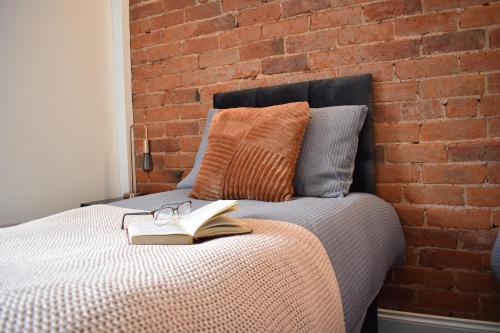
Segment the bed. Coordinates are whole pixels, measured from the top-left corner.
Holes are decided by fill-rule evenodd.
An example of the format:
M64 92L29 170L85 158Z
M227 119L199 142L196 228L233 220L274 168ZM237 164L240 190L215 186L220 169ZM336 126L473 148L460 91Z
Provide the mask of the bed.
M323 286L325 293L305 282L303 288L315 297L301 296L309 299L308 316L302 318L303 313L279 314L285 316L283 320L298 320L299 325L303 325L306 318L324 319L330 311L319 305L328 303L323 297L333 290L341 305L336 305L344 332L377 332L376 297L390 268L404 260L404 238L398 217L390 205L373 194L375 186L371 99L371 75L313 81L216 94L214 98L214 107L219 109L243 106L258 107L297 101L308 101L312 108L339 105L368 105L369 111L361 132L350 194L339 198L323 198L295 197L290 201L274 203L240 199L240 210L230 213L236 217L258 221L269 221L262 225L256 224L257 236L264 225L280 226L283 230L294 227L294 232L304 238L312 237L302 249L299 239L289 242L281 237L281 248L290 247L290 251L301 251L307 256L307 247L314 248L315 239L322 249L316 249L317 256L322 256L322 250L328 263L313 266L316 273L308 276L306 280L317 286ZM49 320L41 318L48 313L57 317L70 330L104 330L106 323L116 321L118 326L125 319L117 315L110 317L109 312L125 310L115 308L131 303L129 297L139 297L133 288L114 293L112 281L96 278L93 284L82 280L88 270L89 281L108 269L119 275L130 274L125 264L113 261L111 256L122 254L130 248L122 244L120 230L111 229L112 219L124 211L151 210L166 202L179 202L188 199L190 189L178 189L117 202L108 206L83 208L0 231L0 250L8 252L0 256L0 330L24 331L36 321L40 332L58 326ZM253 238L247 235L203 242L199 247L211 251L211 245L224 243L230 246ZM105 322L96 319L96 326L87 326L93 319L89 318L75 326L70 313L75 309L81 312L80 320L90 313L107 318ZM70 274L59 279L42 270L57 261L64 272L79 270L80 274ZM237 263L244 252L252 259L255 249L229 254L221 253L219 258L214 258L214 264L227 255ZM147 271L156 273L154 255L147 255L148 245L135 250L146 254ZM47 251L48 257L36 257L42 248L40 243L52 236L55 244ZM169 281L196 289L196 282L174 274ZM160 282L131 274L142 282L140 292L152 292L149 287ZM93 286L106 290L109 302L103 303L89 291ZM70 318L69 322L50 311L50 304L58 304ZM58 248L57 242L69 239L74 243L74 253L68 253L68 247ZM78 235L87 231L81 220L100 230L90 232L85 236L92 239L84 241ZM187 304L182 313L175 313L174 319L194 318ZM71 220L79 231L71 230L61 235L60 228ZM288 299L283 287L272 294L283 303ZM163 286L161 294L154 292L148 295L174 297L169 292L174 289ZM279 265L265 274L279 285L275 271L284 268ZM102 261L97 264L91 260L96 257L84 254L97 251ZM323 331L310 322L312 326L299 326L305 331ZM225 322L212 327L212 331L227 331ZM242 322L239 331L250 331L262 326L247 326ZM193 209L206 205L209 201L193 200ZM276 321L265 328L256 330L277 331ZM21 239L29 239L32 249L27 251ZM328 286L330 275L336 280L334 290ZM67 257L72 255L78 256L78 267ZM281 250L273 249L263 260L274 260L272 252ZM83 298L88 297L94 306L89 309ZM250 280L248 290L259 293ZM110 225L100 225L98 219L109 220ZM264 292L260 300L267 301L270 296ZM129 255L130 264L136 263L137 258ZM34 263L39 267L38 272L30 269ZM58 302L70 302L63 309ZM29 303L41 299L42 304L36 305ZM295 265L287 259L285 267ZM51 302L44 303L45 297L52 297ZM222 280L217 282L218 288L226 282ZM188 248L195 253L196 245ZM50 284L51 288L45 288L45 282ZM215 312L217 316L225 317L221 313Z

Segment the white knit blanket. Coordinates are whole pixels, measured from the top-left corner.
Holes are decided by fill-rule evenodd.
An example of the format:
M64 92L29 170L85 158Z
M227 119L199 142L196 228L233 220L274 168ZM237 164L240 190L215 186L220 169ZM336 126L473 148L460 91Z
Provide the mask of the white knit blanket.
M128 244L126 233L120 229L121 215L132 210L101 205L72 210L10 228L0 229L0 332L194 332L344 332L344 319L340 295L335 275L323 246L315 236L302 227L283 222L256 220L246 220L255 231L251 234L221 238L187 246L148 246Z

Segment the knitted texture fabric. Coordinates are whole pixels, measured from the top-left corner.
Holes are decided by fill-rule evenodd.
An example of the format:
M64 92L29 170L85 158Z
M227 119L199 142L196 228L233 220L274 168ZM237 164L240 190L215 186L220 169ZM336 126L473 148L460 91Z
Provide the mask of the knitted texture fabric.
M341 299L335 275L323 246L314 235L302 227L284 222L248 219L244 221L255 230L252 234L220 238L187 246L129 245L126 233L119 228L122 214L134 210L102 205L98 205L69 211L13 227L0 229L0 332L109 332L113 331L150 332L345 332Z

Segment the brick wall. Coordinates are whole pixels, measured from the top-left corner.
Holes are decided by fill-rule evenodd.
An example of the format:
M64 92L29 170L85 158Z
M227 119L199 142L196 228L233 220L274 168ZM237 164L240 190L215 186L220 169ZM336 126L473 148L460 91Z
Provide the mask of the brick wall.
M147 124L152 141L155 169L149 176L137 170L139 189L145 192L168 191L193 164L205 118L215 92L369 72L373 73L374 83L377 189L378 195L395 205L403 224L407 242L407 264L393 270L387 278L381 298L381 307L435 314L500 321L500 286L489 269L489 261L496 232L490 230L490 223L500 223L500 4L481 0L397 0L377 1L355 0L284 0L280 1L246 0L178 0L152 1L130 0L134 122Z

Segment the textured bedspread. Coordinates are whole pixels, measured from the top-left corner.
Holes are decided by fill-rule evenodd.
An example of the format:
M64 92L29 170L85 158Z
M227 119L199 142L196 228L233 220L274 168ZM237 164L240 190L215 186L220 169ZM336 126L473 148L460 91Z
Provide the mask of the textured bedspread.
M248 220L248 224L255 230L252 234L221 238L192 246L128 246L126 234L119 227L122 214L131 210L110 206L94 206L73 210L10 228L0 229L0 332L30 331L77 331L100 332L122 331L137 332L198 331L243 332L344 332L343 310L336 277L324 248L314 235L302 227L283 222L256 220Z
M318 237L327 251L337 278L341 294L346 328L346 332L359 332L364 318L366 309L379 292L388 270L396 263L402 263L404 256L404 237L398 217L393 208L385 201L373 195L362 193L352 193L343 198L295 198L291 201L275 203L247 200L240 200L240 210L231 214L237 217L285 221L305 227ZM113 205L141 209L153 209L167 202L177 202L188 199L189 190L174 190L118 202ZM207 204L207 201L193 200L193 206L197 208Z

